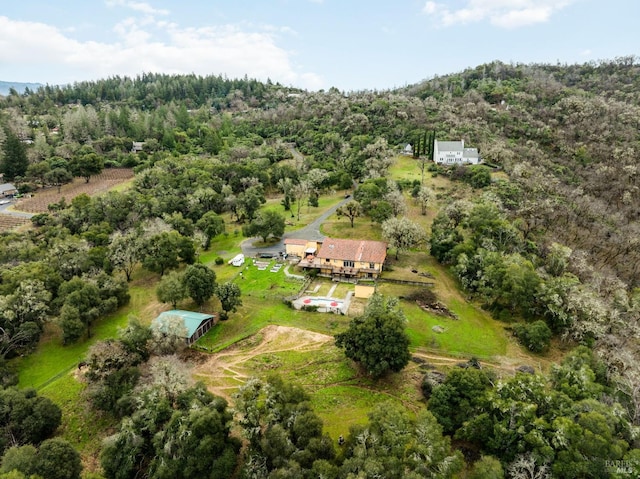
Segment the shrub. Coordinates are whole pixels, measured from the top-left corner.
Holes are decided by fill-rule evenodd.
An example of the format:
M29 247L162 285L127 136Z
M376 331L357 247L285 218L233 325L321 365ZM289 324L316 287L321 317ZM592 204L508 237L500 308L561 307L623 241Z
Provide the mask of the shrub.
M444 376L429 370L422 378L422 382L420 384L420 389L425 399L429 399L433 390L442 384L444 380Z
M429 304L433 303L437 301L437 297L431 289L427 288L422 288L411 292L406 297L406 299L413 302L418 301L423 302Z
M18 191L20 194L24 194L33 192L37 190L37 185L33 183L30 183L26 182L24 183L19 183L17 186Z
M35 226L41 226L50 225L54 223L54 219L47 213L41 213L35 215L31 217L32 224Z
M122 167L128 168L132 168L136 167L139 163L139 161L144 159L145 158L140 158L135 155L136 154L127 154L122 157L120 161Z
M539 320L529 324L518 324L514 326L514 332L519 341L528 349L533 352L539 353L548 349L552 335L552 332L544 321Z
M222 265L224 263L224 259L220 256L215 259L215 264L218 265Z

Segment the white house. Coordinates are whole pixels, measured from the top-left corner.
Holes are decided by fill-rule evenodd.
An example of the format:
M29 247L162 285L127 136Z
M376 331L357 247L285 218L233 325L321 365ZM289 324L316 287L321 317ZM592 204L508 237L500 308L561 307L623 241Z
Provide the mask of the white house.
M435 163L447 165L462 164L478 164L481 160L477 148L466 148L464 145L464 140L456 141L444 141L434 140L434 151L433 158Z

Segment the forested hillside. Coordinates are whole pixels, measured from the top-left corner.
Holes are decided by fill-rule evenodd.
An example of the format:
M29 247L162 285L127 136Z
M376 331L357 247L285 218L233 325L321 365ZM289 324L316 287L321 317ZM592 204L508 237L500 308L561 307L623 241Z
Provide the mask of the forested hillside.
M566 359L544 374L498 378L491 371L453 370L445 378L427 374L422 387L428 406L415 415L403 410L376 408L337 452L309 405L306 393L277 379L248 382L237 397L245 449L231 432L231 416L225 401L191 385L165 359L175 348L147 336L137 324L91 350L87 404L110 415L113 435L105 444L100 464L105 477L194 477L211 468L241 477L381 477L496 477L567 477L617 477L613 466L637 467L640 418L640 163L640 67L633 56L582 65L517 65L494 62L392 91L308 92L249 79L148 74L136 78L118 77L0 97L0 170L24 195L62 186L79 177L88 182L106 168L132 168L136 174L129 187L102 195L63 199L31 219L32 227L0 232L0 355L4 386L15 384L14 358L31 354L47 331L67 346L89 340L95 323L130 301L129 284L136 273L171 289L208 249L213 239L240 233L282 236L284 219L318 207L319 197L358 186L349 202L338 213L351 219L364 218L396 251L427 251L453 275L467 298L510 327L525 348L539 354L552 348ZM445 168L428 160L433 136L440 140L460 140L478 149L486 165ZM23 466L40 452L57 424L33 440L10 439L10 420L4 421L0 445L16 468L27 474ZM419 180L393 180L390 169L407 143L412 144ZM184 453L196 445L185 431L196 431L210 463L193 464ZM402 221L409 200L429 219L426 228ZM424 185L424 176L449 180L460 188L434 190ZM231 282L210 291L224 304L234 290ZM279 208L278 213L262 209L269 200ZM241 303L230 302L225 317ZM0 475L13 469L3 463Z

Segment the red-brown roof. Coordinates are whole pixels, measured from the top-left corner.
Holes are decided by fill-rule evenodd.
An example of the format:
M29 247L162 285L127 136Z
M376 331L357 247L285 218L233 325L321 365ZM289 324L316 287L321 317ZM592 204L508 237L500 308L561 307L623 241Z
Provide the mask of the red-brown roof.
M354 240L325 238L317 255L318 258L337 260L347 260L374 263L383 263L386 257L387 244L380 241Z
M302 245L303 246L307 244L309 240L303 239L291 238L287 238L284 240L284 244Z

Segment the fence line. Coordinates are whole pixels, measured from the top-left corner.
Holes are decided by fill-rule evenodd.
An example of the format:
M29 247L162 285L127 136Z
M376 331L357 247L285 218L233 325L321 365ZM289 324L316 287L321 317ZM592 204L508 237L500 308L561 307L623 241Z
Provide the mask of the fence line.
M427 287L431 287L435 285L435 282L427 282L410 280L406 280L390 278L378 278L378 282L384 282L396 284L403 284L423 286Z
M34 387L38 392L67 374L75 368L77 368L77 364L72 364L74 365L70 366L64 370L46 380L46 381L37 386L34 386Z

